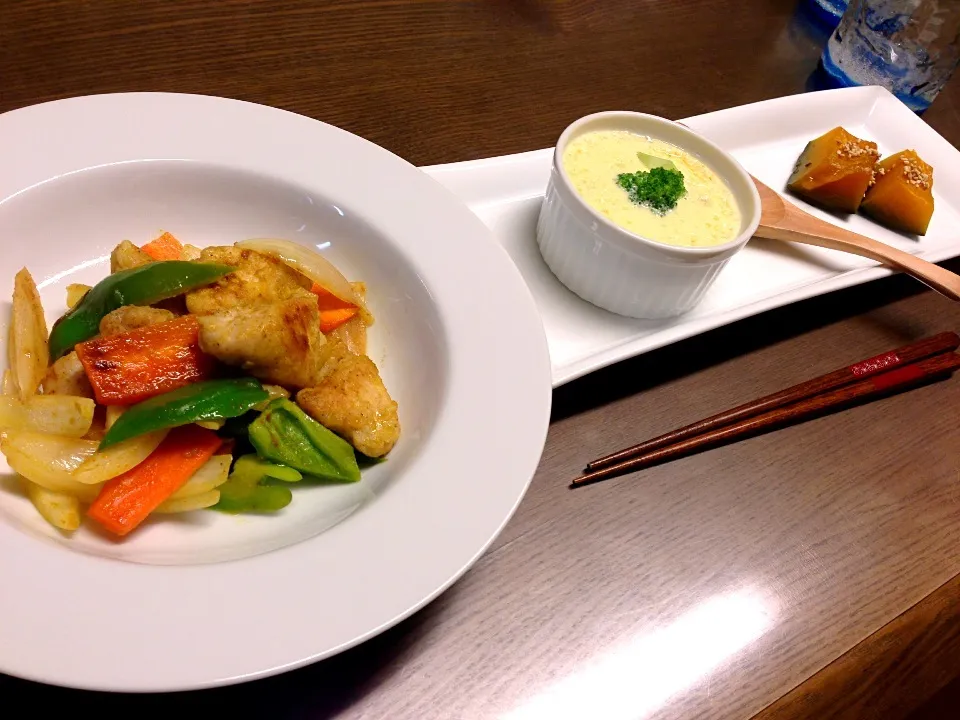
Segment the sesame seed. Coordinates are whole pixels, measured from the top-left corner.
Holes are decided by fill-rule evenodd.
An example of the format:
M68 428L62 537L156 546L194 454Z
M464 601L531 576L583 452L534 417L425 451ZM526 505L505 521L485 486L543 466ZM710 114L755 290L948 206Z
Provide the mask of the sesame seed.
M917 164L909 157L904 157L902 163L902 173L907 182L921 189L926 190L930 188L930 184L932 179L929 173L924 170L921 166Z
M853 158L865 156L871 157L875 159L879 157L879 152L875 149L855 141L846 141L840 145L837 151L838 157L846 157Z

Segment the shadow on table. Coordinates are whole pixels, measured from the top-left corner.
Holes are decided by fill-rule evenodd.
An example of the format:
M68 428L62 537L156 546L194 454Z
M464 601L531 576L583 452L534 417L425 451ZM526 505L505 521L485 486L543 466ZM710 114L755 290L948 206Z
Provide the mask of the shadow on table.
M244 684L206 690L151 695L92 692L61 688L22 680L0 674L0 695L8 707L32 708L38 717L73 717L86 715L132 717L149 708L149 715L193 718L208 709L215 713L212 717L289 719L306 718L313 720L336 717L403 668L405 659L430 630L434 618L442 612L455 586L423 610L373 639L329 659L280 675Z
M922 293L926 286L913 279L899 274L891 277L817 297L754 316L617 364L560 387L554 391L552 421L557 421L672 381L792 338L855 316L865 325L877 329L890 340L888 349L917 340L923 335L959 329L951 326L946 311L943 326L933 329L916 327L903 316L879 312L883 306ZM837 366L857 361L825 347L824 352L837 354ZM944 268L960 273L960 258L941 263ZM945 310L954 306L951 301L941 297Z

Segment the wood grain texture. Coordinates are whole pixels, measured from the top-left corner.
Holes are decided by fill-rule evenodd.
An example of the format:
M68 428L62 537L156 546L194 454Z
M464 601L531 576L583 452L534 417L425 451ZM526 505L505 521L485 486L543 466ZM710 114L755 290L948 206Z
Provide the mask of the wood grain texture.
M955 678L957 661L960 656L960 577L954 577L929 596L870 636L794 690L757 715L753 720L777 720L801 717L817 718L821 720L864 720L870 718L897 720L909 716L911 720L955 717L960 707L960 690L953 690L950 696L937 697L943 690L950 692L949 684ZM903 693L905 687L921 689L921 693L934 699L923 708L916 709L916 692ZM851 683L850 677L858 677L858 683Z
M795 403L763 412L727 425L716 428L609 466L586 472L571 481L571 488L589 485L694 454L807 421L834 412L881 399L898 392L903 392L919 385L951 378L953 373L960 365L960 353L945 352L894 370L799 400Z
M399 153L417 165L454 161L551 145L565 125L585 112L619 107L678 117L794 92L812 67L809 61L782 66L773 72L753 60L759 56L776 60L795 41L783 30L792 10L790 0L760 0L732 5L724 0L615 2L602 9L587 0L268 0L178 1L175 6L161 0L80 2L73 0L6 0L0 8L0 111L72 95L149 89L222 95L281 107L339 125Z
M576 717L745 718L761 711L931 594L960 573L960 432L953 409L960 405L960 381L937 385L645 471L641 482L622 479L572 493L565 488L570 474L592 458L839 366L960 324L960 308L901 276L767 313L599 372L556 391L552 426L540 468L515 518L469 574L422 612L360 647L301 670L238 687L150 698L73 692L0 677L5 703L27 702L49 714L169 712L191 717L207 709L237 717L461 720L561 718L585 701L594 711ZM223 95L282 107L345 127L421 165L547 147L569 121L592 110L625 108L681 117L800 91L817 60L818 38L791 20L795 0L607 0L344 0L316 1L8 0L0 4L0 111L76 94L150 89ZM917 705L936 688L890 672L864 687L860 669L889 656L886 641L835 678L842 688L862 688L864 707L874 707L895 688L906 697L898 706ZM956 82L929 110L926 119L955 145L960 139ZM919 650L910 654L915 675L960 671ZM552 697L564 701L557 712L537 713Z
M943 720L947 718L952 718L960 707L960 677L942 689L922 706L908 716L908 720Z
M751 401L688 425L590 462L586 467L587 471L597 470L704 433L777 408L783 407L852 383L859 379L868 378L937 354L956 350L960 345L960 335L953 332L944 332L863 360L766 396Z

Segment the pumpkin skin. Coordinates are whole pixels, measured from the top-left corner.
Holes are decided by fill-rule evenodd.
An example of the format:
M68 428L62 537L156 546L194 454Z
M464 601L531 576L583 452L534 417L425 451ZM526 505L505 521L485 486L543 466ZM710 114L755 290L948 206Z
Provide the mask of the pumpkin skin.
M858 210L873 177L874 166L879 157L876 143L857 138L840 126L809 142L797 161L787 187L796 194L824 208L852 213Z
M933 168L925 162L912 150L904 150L885 159L877 165L874 183L867 193L862 205L863 212L879 222L894 229L918 235L925 235L934 210L933 185Z

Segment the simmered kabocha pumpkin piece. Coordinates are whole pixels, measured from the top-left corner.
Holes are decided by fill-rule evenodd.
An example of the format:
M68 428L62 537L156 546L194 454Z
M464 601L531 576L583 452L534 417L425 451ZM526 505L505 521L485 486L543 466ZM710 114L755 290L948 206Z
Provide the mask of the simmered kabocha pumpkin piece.
M895 229L919 235L925 235L934 210L933 188L933 168L925 162L912 150L905 150L883 160L876 168L874 183L867 193L862 205L863 211L881 223Z
M840 126L809 142L797 162L788 183L788 189L822 207L856 213L872 179L874 166L879 156L876 143L857 138Z

